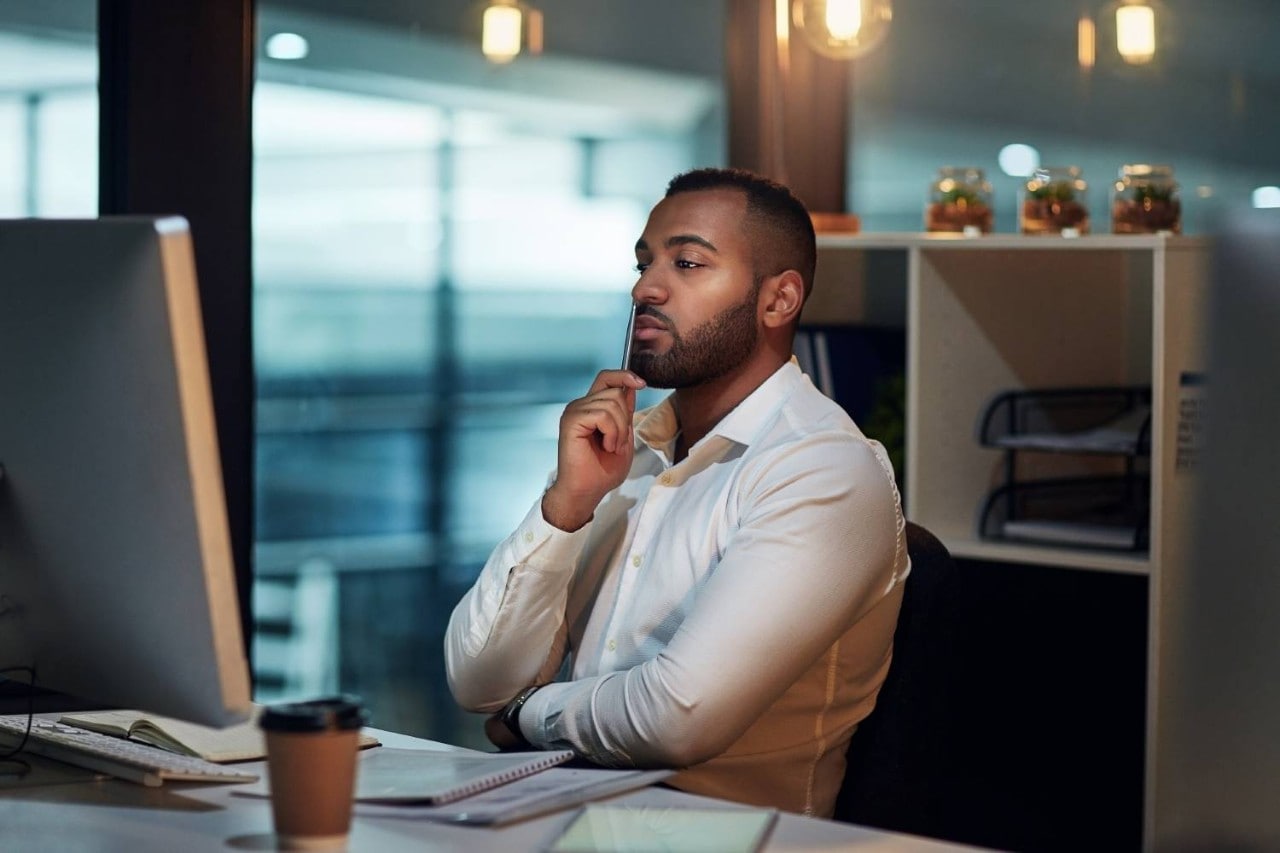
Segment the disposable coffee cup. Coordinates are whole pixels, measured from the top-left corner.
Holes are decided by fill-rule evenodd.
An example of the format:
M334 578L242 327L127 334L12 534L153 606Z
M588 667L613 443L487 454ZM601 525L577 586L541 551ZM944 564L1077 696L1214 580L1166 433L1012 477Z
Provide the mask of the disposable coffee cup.
M276 835L282 848L301 850L331 850L344 848L349 834L355 782L358 736L368 719L357 698L342 696L298 703L276 705L265 708L258 723L265 735L272 808Z

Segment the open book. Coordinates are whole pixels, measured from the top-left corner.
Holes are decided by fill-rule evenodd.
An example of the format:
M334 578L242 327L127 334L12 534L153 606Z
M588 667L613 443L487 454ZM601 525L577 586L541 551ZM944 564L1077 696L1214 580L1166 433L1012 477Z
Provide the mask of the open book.
M128 710L122 710L67 714L59 718L61 723L113 736L129 739L180 754L197 757L216 763L225 763L263 759L266 755L265 739L256 722L262 706L256 706L248 722L221 729L204 726L158 715ZM361 731L359 743L361 748L379 745L379 740Z

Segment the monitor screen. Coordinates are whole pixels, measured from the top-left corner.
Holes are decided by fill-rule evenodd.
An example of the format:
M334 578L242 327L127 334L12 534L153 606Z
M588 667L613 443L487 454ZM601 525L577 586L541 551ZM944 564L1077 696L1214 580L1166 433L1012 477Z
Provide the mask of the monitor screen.
M0 220L0 589L0 669L31 667L37 687L66 693L87 706L136 708L214 726L242 720L250 708L250 686L240 620L190 233L182 218L119 217L94 220Z
M1275 806L1280 780L1280 616L1280 445L1276 434L1280 410L1274 342L1280 326L1280 209L1241 211L1223 219L1215 238L1209 306L1209 358L1204 403L1203 451L1194 464L1195 506L1189 560L1171 565L1159 580L1163 603L1157 657L1157 748L1153 779L1154 805L1145 846L1155 850L1271 850L1280 842L1280 811Z

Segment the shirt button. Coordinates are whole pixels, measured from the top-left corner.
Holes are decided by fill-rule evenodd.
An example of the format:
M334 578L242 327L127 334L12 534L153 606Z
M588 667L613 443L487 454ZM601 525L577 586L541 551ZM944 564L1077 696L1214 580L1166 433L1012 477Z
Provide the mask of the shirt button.
M642 557L638 554L633 556L632 563L634 567L639 567L642 561Z
M607 647L610 652L616 651L617 645L616 640L610 639L607 643Z
M529 531L525 531L523 537L525 542L529 543L533 542L534 538L533 532Z

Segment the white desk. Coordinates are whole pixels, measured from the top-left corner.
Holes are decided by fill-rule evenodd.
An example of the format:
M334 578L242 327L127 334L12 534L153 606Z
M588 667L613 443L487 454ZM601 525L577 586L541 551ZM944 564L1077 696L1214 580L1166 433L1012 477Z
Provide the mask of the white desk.
M179 784L150 789L113 779L45 785L0 791L0 849L37 853L85 853L162 851L169 853L275 849L269 801L231 795L236 786ZM568 822L572 810L496 829L444 825L411 818L362 815L357 804L349 847L350 853L385 853L435 851L529 851L543 849ZM770 851L951 851L970 848L784 813L776 824L766 849ZM653 787L619 796L617 802L662 806L697 804L730 807L725 802ZM376 732L386 745L405 748L439 748L438 744L392 733Z

